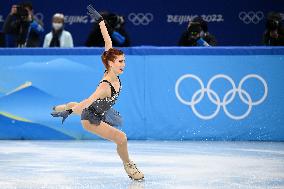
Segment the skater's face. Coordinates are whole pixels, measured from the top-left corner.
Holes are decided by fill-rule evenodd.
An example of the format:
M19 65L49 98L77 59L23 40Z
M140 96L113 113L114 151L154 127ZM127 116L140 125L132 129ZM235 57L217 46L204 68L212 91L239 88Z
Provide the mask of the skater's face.
M114 61L110 61L109 64L111 69L114 73L118 75L123 73L125 66L125 56L123 55L117 55L115 60Z

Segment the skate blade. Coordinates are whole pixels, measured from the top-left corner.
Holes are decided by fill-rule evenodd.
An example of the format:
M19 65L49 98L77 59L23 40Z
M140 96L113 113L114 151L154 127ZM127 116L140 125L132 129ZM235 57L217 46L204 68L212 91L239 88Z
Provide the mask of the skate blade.
M131 180L140 182L144 181L144 177L143 177L139 179L132 178L132 177L128 175Z

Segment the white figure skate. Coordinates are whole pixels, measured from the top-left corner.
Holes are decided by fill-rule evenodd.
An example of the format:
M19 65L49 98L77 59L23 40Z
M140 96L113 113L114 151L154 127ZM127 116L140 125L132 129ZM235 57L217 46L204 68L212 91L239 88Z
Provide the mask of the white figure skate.
M130 178L134 180L138 180L140 181L144 179L144 175L136 166L133 161L128 162L130 163L124 163L124 168L129 177Z

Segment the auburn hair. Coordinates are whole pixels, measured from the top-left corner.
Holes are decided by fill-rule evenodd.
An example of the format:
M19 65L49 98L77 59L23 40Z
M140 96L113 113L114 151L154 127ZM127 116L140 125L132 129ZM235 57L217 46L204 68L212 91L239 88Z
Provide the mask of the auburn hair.
M110 66L109 63L109 61L114 61L117 57L118 55L122 55L124 54L123 51L120 50L115 48L110 48L109 50L104 52L101 57L103 63L106 69L108 70Z

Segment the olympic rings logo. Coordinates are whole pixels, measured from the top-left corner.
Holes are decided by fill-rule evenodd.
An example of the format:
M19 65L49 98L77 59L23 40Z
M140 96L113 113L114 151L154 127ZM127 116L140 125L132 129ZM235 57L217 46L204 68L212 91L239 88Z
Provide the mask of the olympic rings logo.
M151 13L140 13L134 14L136 13L130 13L128 16L129 21L131 21L134 25L138 26L139 25L149 25L149 23L153 21L154 17L155 16Z
M237 88L236 85L232 78L226 75L222 74L218 74L212 77L208 82L206 89L201 79L197 76L192 74L185 74L179 78L176 82L175 87L175 93L178 100L182 103L191 107L192 110L195 115L200 118L206 120L212 119L216 117L222 107L226 115L232 119L236 120L240 120L246 118L252 110L252 106L256 106L262 103L266 98L268 94L268 87L266 81L260 76L256 74L249 74L242 78ZM264 88L264 93L262 97L256 101L253 101L250 94L245 90L242 87L245 81L253 78L259 80L263 84ZM179 92L179 87L181 82L186 79L194 79L199 83L200 87L192 96L190 102L182 98ZM202 115L196 110L195 105L199 103L204 97L205 93L206 93L210 101L217 106L214 112L210 115ZM249 105L245 113L241 115L235 115L229 112L226 106L231 103L235 97L237 93L240 99L244 104ZM212 90L211 87L212 83L218 79L224 79L230 82L232 88L225 94L223 99L220 98L216 91Z
M239 19L245 23L246 24L251 24L249 23L258 24L264 17L264 13L262 11L252 12L254 11L245 12L243 11L239 13Z
M37 13L36 14L35 12L34 17L36 17L38 20L43 21L44 17L43 13L39 12Z

